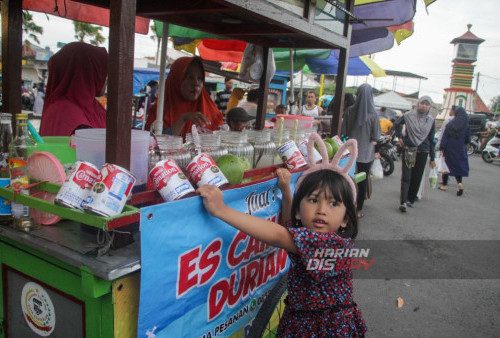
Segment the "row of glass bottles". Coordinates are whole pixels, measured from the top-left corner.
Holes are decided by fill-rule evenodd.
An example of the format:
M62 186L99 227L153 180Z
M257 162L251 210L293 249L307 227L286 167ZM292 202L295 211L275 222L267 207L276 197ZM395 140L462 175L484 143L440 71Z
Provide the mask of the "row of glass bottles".
M276 157L277 153L276 149L279 142L282 144L290 139L293 132L288 129L284 129L280 141L279 130L271 129L265 130L248 130L243 132L223 131L218 131L212 134L206 133L200 134L201 152L209 154L215 161L220 157L229 153L241 158L244 158L248 164L246 170L254 168L262 168L271 166L280 163L280 159ZM167 158L171 158L175 160L182 169L186 169L190 161L196 154L196 148L192 134L186 134L186 144L183 144L180 136L163 135L157 136L157 146L149 152L149 167L151 168L158 162ZM307 138L312 131L299 130L295 135L297 144Z

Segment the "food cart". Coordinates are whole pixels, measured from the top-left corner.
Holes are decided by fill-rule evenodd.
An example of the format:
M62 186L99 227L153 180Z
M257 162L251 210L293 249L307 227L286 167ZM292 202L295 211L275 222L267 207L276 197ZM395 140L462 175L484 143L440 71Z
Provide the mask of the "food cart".
M119 337L137 335L137 326L139 295L139 282L141 271L141 256L137 228L144 222L158 219L158 214L169 218L174 204L157 204L159 196L152 191L134 195L130 205L118 216L111 218L89 215L28 196L14 195L9 191L1 190L2 196L41 210L56 214L67 220L57 225L28 233L17 232L6 226L0 226L0 258L2 266L2 306L0 310L2 321L2 336L20 337L57 335ZM77 3L110 10L109 69L107 113L106 161L128 168L130 163L132 75L134 48L134 24L136 15L201 30L231 38L243 40L264 46L264 61L270 47L317 48L339 48L341 52L336 96L343 98L350 36L348 13L352 11L354 1L346 1L346 8L336 2L322 2L322 8L316 8L315 1L257 0L250 1L228 0L203 0L194 2L134 0L82 0ZM2 1L3 110L18 114L21 110L18 89L21 82L21 20L23 0ZM257 128L263 128L269 80L264 77L260 81L261 94L258 105ZM245 188L260 189L266 197L276 184L276 179L267 177L247 184ZM101 250L112 245L110 235L113 230L117 236L125 234L125 243L117 244L107 252ZM99 229L105 240L96 244L95 234L84 231L80 224ZM327 11L336 18L330 25L314 18ZM196 214L200 212L200 198L184 199L193 205ZM237 199L239 188L224 192L226 198ZM45 182L39 189L55 192L59 187ZM207 332L207 337L227 327L225 322ZM245 335L245 325L239 323L232 334ZM145 332L139 331L138 336L155 335L155 327ZM276 267L270 272L269 280L279 275ZM333 118L333 130L338 130L338 116ZM263 247L267 255L280 255ZM37 1L53 7L54 1ZM253 309L246 301L239 305ZM280 273L285 268L280 260ZM270 286L260 294L264 297ZM264 62L264 75L268 66ZM65 0L68 6L74 1Z

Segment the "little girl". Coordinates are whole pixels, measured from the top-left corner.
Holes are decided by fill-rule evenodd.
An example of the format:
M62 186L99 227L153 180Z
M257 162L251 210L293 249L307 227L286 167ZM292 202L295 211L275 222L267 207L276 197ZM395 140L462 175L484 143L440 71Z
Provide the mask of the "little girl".
M323 259L334 259L334 252L352 247L352 239L357 235L357 221L354 201L356 192L354 183L346 174L348 168L341 169L337 164L325 162L326 149L322 149L323 164L312 165L299 179L293 201L290 186L291 174L285 169L277 169L278 185L283 194L282 207L282 216L285 227L269 221L234 210L224 204L222 193L216 186L204 185L197 190L203 198L203 203L210 214L267 244L287 250L291 263L288 275L288 296L285 301L286 305L283 317L280 322L277 336L282 337L343 337L364 336L366 326L359 310L352 296L352 275L349 258L341 258L337 257L333 266L318 266L317 262ZM347 141L352 146L350 166L356 158L356 140ZM339 160L347 143L337 153L332 162ZM311 149L314 142L309 141ZM325 148L322 143L319 148Z

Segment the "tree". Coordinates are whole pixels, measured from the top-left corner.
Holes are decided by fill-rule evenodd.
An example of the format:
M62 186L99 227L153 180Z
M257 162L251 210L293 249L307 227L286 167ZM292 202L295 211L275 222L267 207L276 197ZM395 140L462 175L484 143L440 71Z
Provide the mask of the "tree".
M497 113L495 112L500 111L500 95L496 95L492 100L490 106L491 111L494 113Z
M37 25L33 20L33 18L31 14L26 10L24 10L22 14L22 19L23 23L22 27L23 33L24 34L26 38L24 42L28 47L31 43L30 39L37 43L37 44L41 44L38 38L38 35L43 34L43 27Z
M80 42L85 42L85 38L90 38L90 44L98 46L105 41L105 37L101 34L102 27L93 25L86 23L77 21L73 21L75 33L74 37Z

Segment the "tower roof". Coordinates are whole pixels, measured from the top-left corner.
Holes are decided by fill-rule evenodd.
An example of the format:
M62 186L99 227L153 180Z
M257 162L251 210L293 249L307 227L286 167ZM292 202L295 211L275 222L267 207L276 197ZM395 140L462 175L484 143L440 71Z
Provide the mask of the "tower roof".
M467 32L462 35L462 36L455 38L451 41L451 44L454 44L463 42L475 44L480 44L486 40L479 38L470 31L472 25L470 24L467 25L468 29Z

